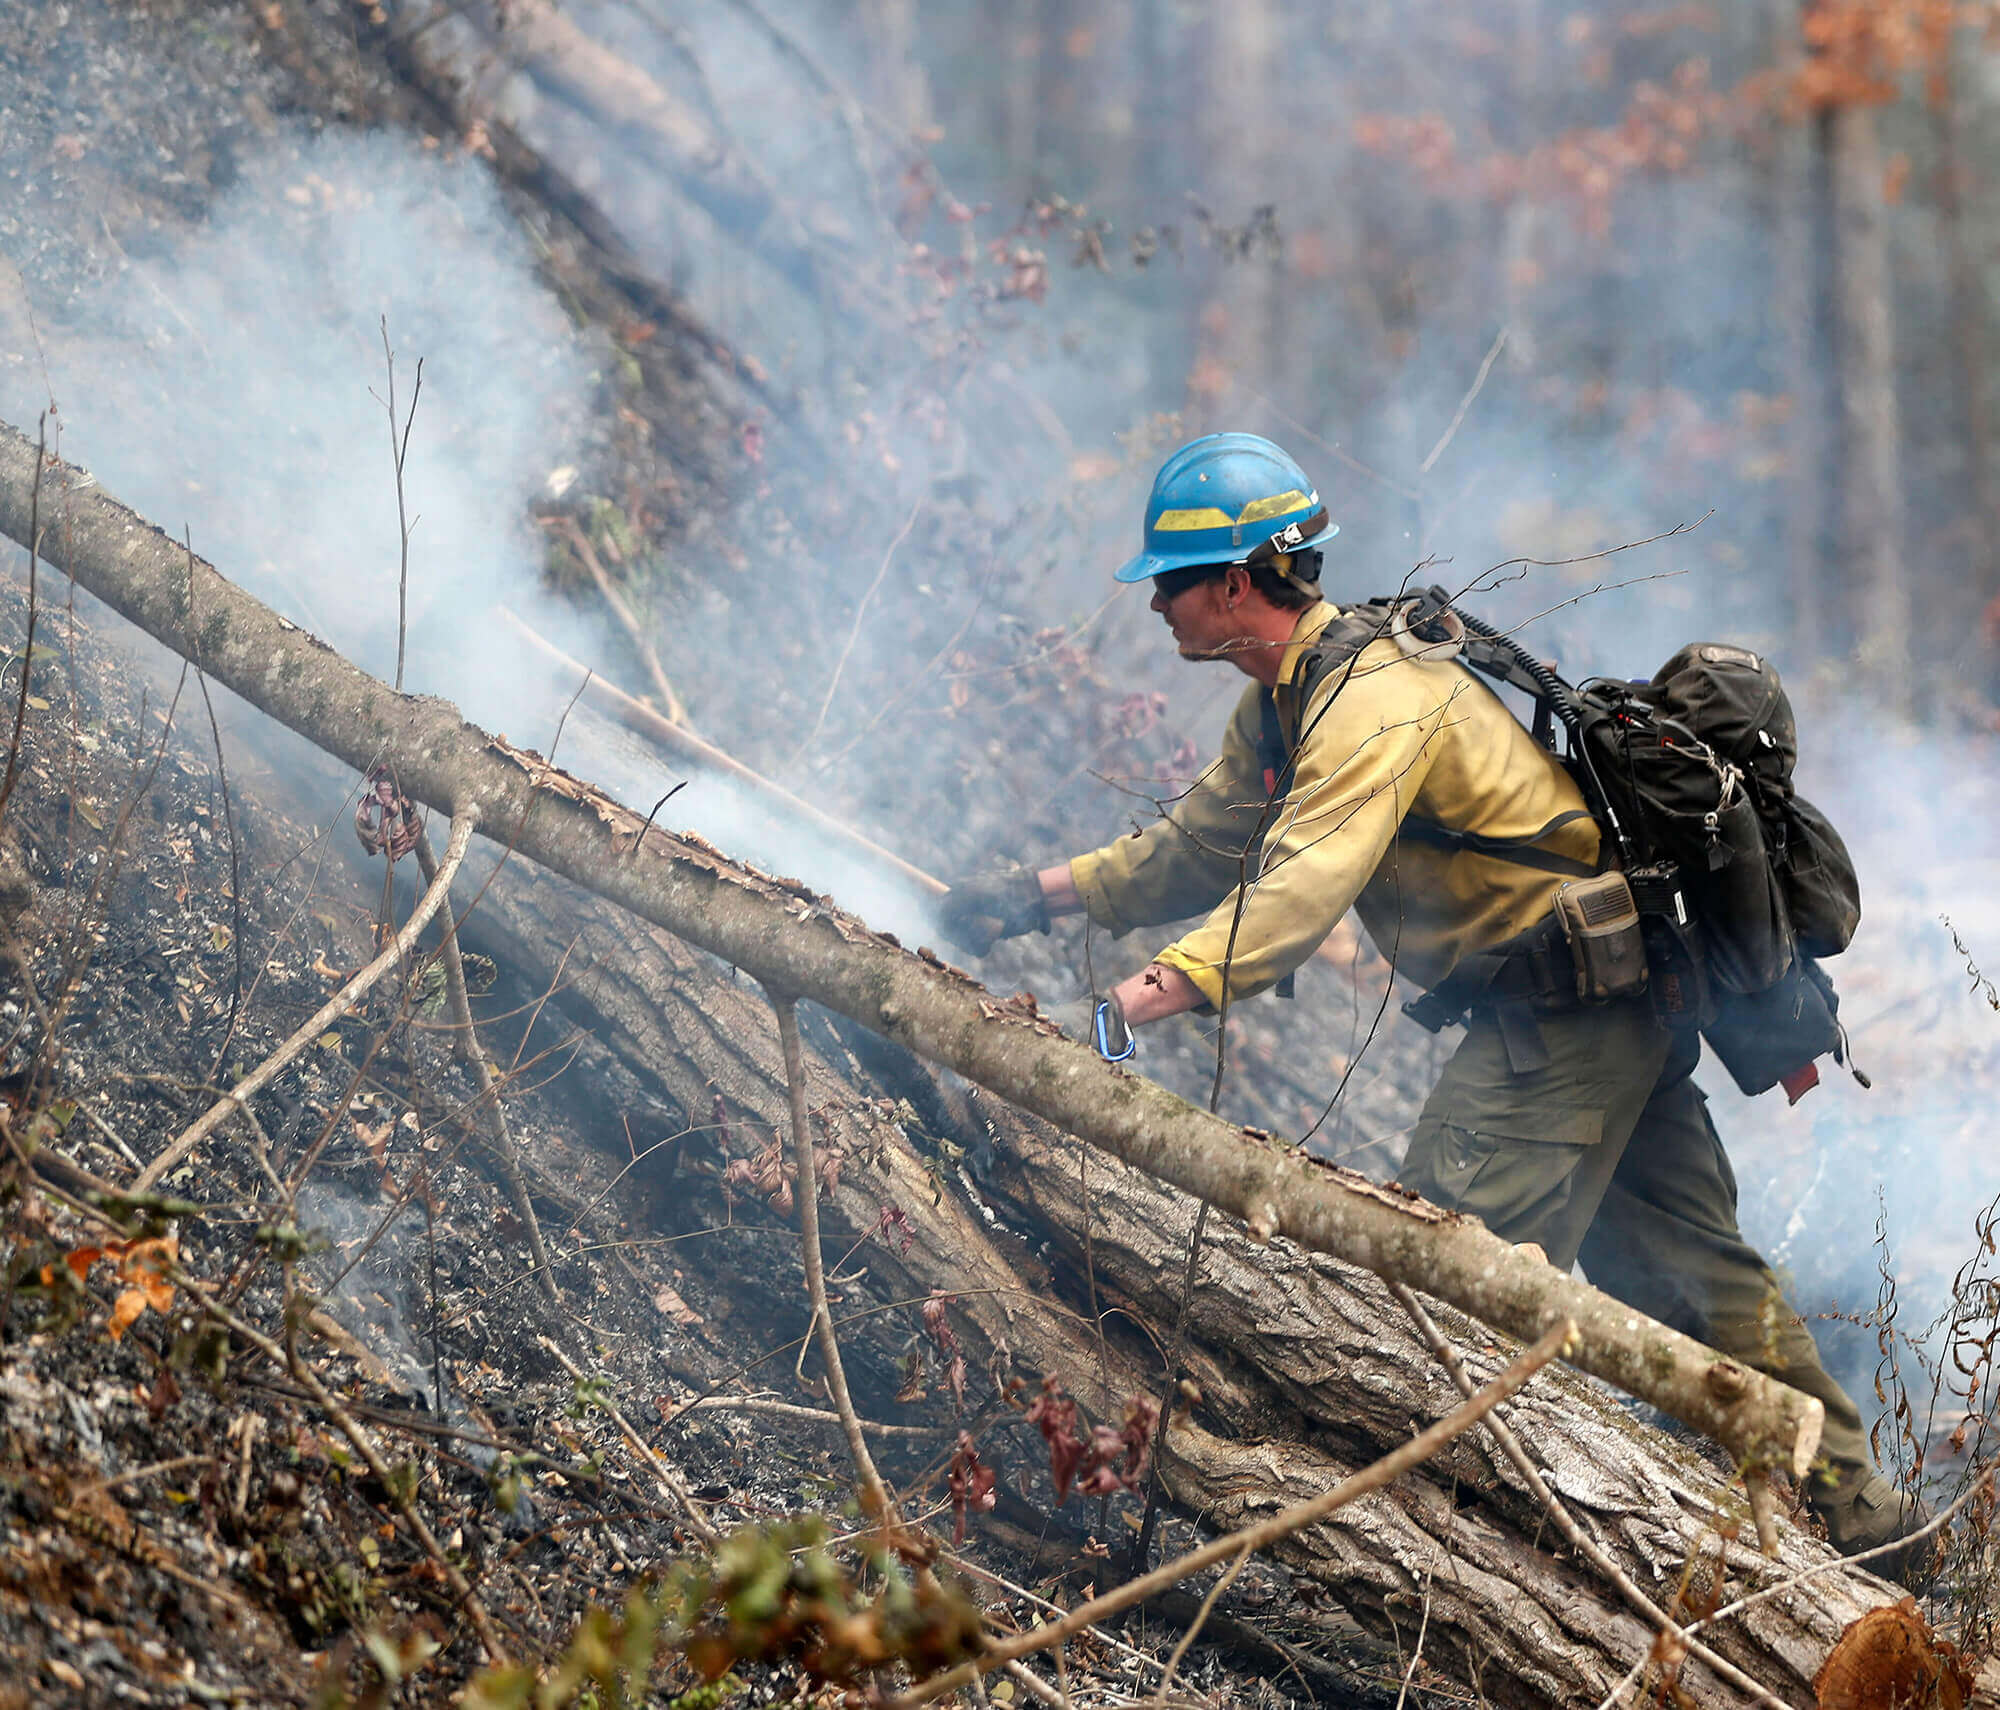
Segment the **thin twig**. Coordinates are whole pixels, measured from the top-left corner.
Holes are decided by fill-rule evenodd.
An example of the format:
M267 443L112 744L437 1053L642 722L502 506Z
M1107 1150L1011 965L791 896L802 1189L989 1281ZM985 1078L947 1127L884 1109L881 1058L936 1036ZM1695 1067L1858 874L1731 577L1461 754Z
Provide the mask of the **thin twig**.
M1508 329L1502 325L1489 347L1473 381L1443 433L1419 467L1419 476L1427 475L1450 444L1480 393L1496 360L1507 342Z
M856 644L869 605L880 588L897 551L912 529L925 504L921 496L913 506L905 522L886 550L873 580L857 606L852 626L839 655L817 714L810 728L794 753L794 765L808 751L822 728L849 658Z
M1680 1645L1723 1680L1770 1710L1787 1710L1785 1703L1724 1657L1696 1639L1661 1609L1583 1529L1548 1485L1504 1417L1496 1409L1485 1421L1486 1429L1567 1542L1611 1582L1627 1602L1673 1643ZM1424 1341L1447 1371L1463 1397L1474 1393L1473 1381L1454 1345L1446 1338L1414 1292L1401 1283L1389 1283L1390 1291L1411 1317Z
M445 1553L415 1504L405 1481L398 1478L376 1444L321 1382L292 1341L283 1347L207 1295L190 1288L206 1313L285 1370L311 1395L313 1401L355 1448L397 1508L410 1531L432 1562L442 1571L463 1606L491 1662L504 1663L509 1655L486 1609L456 1563ZM288 1304L294 1297L289 1263L286 1267L285 1297Z
M637 1432L614 1402L604 1396L599 1403L627 1441L643 1459L663 1489L682 1511L696 1535L711 1548L721 1542L721 1536L699 1507L685 1485L654 1449ZM541 1336L539 1342L577 1383L586 1382L585 1375L551 1338Z
M1419 1626L1408 1667L1403 1676L1394 1710L1404 1710L1409 1690L1420 1662L1427 1631L1432 1602L1430 1592L1433 1575L1427 1570L1426 1574L1424 1598Z
M148 1190L206 1139L234 1111L243 1107L332 1024L352 1011L381 978L404 961L439 907L463 858L479 816L470 808L454 816L446 855L439 867L439 876L416 906L407 924L383 951L261 1063L194 1122L134 1179L134 1191Z
M1222 1562L1241 1551L1254 1553L1322 1519L1422 1463L1514 1395L1578 1335L1573 1321L1564 1318L1472 1398L1404 1444L1318 1496L1296 1503L1262 1522L1234 1531L1078 1607L1061 1619L992 1647L982 1656L921 1683L891 1703L891 1710L907 1710L957 1689L975 1675L1060 1642L1190 1576Z
M763 1414L845 1428L845 1421L836 1413L770 1399L747 1397L713 1396L695 1400L673 1411L671 1418L679 1418L683 1413L699 1409L724 1412ZM864 1419L857 1421L863 1431L880 1436L932 1440L951 1434L950 1428L883 1423Z
M211 1464L216 1457L203 1454L192 1454L148 1464L97 1482L76 1493L77 1501L153 1475L179 1470L192 1466Z
M183 530L188 572L187 627L188 652L211 729L230 858L231 936L233 966L230 1008L214 1063L205 1079L219 1083L224 1060L238 1024L244 992L243 913L241 858L219 724L201 661L195 610L195 561L191 545L191 531Z
M506 1118L492 1065L478 1039L470 1008L459 938L459 918L455 918L447 881L438 904L443 924L443 957L447 1009L459 1050L472 1069L479 1089L478 1108L487 1117L492 1133L490 1148L517 1218L524 1224L541 1292L551 1305L559 1304L559 1294L532 1197L522 1173L516 1143ZM423 828L419 828L414 850L426 882L434 888L440 883L440 869Z
M1154 1701L1157 1706L1165 1706L1168 1692L1179 1665L1205 1625L1215 1605L1225 1590L1233 1583L1249 1560L1252 1552L1247 1544L1236 1559L1218 1579L1203 1600L1192 1621L1169 1657L1161 1678Z
M815 1333L827 1377L828 1390L840 1420L861 1485L862 1510L868 1518L888 1522L894 1517L889 1491L872 1459L849 1391L826 1294L817 1205L819 1187L805 1091L803 1056L797 1022L795 996L766 986L766 991L775 1013L787 1081L797 1182L795 1196L800 1213L802 1258Z
M414 523L406 519L405 464L423 379L423 360L419 357L408 415L399 437L395 399L394 357L384 313L380 323L387 375L387 397L383 401L388 417L390 442L394 469L399 528L399 589L396 670L393 688L400 694L404 683L407 622L408 546Z

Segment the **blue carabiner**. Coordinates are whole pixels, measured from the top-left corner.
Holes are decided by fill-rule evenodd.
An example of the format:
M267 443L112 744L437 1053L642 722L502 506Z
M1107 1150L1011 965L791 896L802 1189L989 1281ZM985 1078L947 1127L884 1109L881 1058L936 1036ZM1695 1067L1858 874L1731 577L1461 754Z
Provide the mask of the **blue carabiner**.
M1113 1064L1123 1062L1133 1057L1136 1052L1136 1039L1128 1028L1126 1041L1123 1051L1114 1055L1110 1048L1106 1018L1110 1005L1109 999L1100 999L1093 1013L1093 1029L1096 1049L1102 1059Z

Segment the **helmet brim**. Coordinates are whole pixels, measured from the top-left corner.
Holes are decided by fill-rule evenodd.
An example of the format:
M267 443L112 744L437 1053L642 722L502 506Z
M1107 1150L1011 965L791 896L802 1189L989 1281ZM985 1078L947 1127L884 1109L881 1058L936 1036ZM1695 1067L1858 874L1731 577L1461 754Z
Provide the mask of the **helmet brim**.
M1239 551L1233 556L1217 556L1216 550L1211 546L1176 552L1147 551L1137 555L1114 572L1114 579L1121 583L1137 583L1174 571L1206 564L1242 563L1248 552ZM1323 529L1292 550L1303 550L1320 545L1339 533L1339 525L1330 521Z

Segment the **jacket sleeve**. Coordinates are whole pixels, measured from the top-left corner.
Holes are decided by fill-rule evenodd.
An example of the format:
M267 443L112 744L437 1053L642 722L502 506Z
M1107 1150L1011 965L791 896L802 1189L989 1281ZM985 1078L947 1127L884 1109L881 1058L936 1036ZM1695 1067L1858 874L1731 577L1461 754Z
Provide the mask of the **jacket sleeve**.
M1391 846L1398 827L1420 792L1436 757L1458 691L1474 689L1462 672L1405 658L1388 642L1375 642L1358 658L1354 672L1330 671L1313 691L1301 721L1302 734L1290 789L1274 810L1256 876L1241 892L1234 883L1205 921L1155 958L1188 974L1212 1006L1222 1007L1226 971L1230 1003L1260 993L1306 960L1348 910Z
M1142 829L1070 862L1071 875L1091 919L1115 933L1180 920L1208 911L1239 885L1244 844L1256 833L1266 798L1255 751L1260 721L1260 691L1253 687L1243 695L1228 727L1221 752L1184 796L1164 804L1164 816Z

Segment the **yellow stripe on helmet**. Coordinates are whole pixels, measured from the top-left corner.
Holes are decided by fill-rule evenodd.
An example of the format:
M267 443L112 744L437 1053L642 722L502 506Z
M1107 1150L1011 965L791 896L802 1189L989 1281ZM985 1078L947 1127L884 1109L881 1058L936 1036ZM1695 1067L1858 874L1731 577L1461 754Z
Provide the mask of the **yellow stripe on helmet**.
M1215 506L1165 510L1152 525L1154 530L1164 532L1184 532L1223 528L1237 528L1272 518L1310 509L1317 505L1317 495L1294 489L1276 495L1252 501L1235 518Z
M1295 489L1277 495L1253 501L1245 507L1235 522L1240 526L1314 507L1317 498Z
M1163 511L1152 526L1157 531L1181 532L1234 527L1236 521L1217 507L1201 507Z

